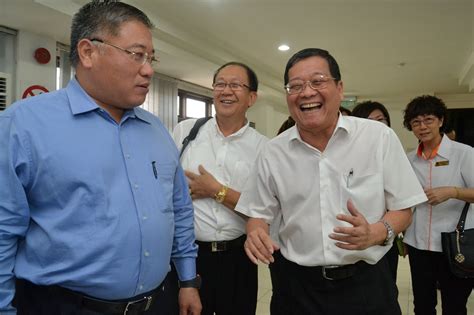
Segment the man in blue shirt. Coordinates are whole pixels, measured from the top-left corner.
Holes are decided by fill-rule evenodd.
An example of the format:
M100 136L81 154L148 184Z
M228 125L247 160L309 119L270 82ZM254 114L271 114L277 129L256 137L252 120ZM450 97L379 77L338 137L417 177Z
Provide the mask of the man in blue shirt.
M15 276L24 286L17 296L18 314L147 314L166 313L156 300L163 296L163 281L168 272L170 258L176 266L181 284L179 299L182 314L199 314L201 309L195 265L197 249L194 243L193 210L185 177L179 163L177 150L169 134L157 117L137 107L145 100L153 73L154 52L151 32L152 24L143 12L127 4L110 1L95 1L83 6L73 19L71 34L71 61L76 70L76 76L65 89L17 102L0 114L0 258L0 314L16 314L11 302L15 293Z

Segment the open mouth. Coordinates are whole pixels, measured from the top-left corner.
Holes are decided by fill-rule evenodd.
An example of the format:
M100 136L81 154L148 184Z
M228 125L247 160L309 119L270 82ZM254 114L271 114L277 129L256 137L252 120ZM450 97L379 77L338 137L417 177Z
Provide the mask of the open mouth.
M310 111L320 109L322 107L322 103L318 102L314 102L316 103L312 103L304 104L300 105L300 110L303 111Z
M236 102L233 100L220 100L220 103L228 105L230 105Z

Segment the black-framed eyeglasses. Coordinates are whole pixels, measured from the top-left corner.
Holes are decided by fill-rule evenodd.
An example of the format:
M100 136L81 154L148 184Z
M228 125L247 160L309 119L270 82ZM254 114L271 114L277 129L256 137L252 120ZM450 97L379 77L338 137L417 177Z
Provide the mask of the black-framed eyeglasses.
M222 91L228 86L233 91L242 91L244 86L250 90L250 88L248 85L238 82L233 82L229 83L223 82L217 82L213 84L213 87L214 91Z
M287 94L291 95L294 94L298 94L302 92L308 84L313 90L317 90L318 91L322 89L324 89L328 86L328 82L332 80L336 80L335 78L321 74L320 74L307 81L297 80L290 82L286 85L284 87L287 93Z
M141 65L143 65L147 62L152 66L157 65L159 61L158 60L154 55L151 55L146 52L135 52L104 41L100 39L94 38L89 40L92 42L96 42L110 46L120 50L128 54L132 59L133 60Z

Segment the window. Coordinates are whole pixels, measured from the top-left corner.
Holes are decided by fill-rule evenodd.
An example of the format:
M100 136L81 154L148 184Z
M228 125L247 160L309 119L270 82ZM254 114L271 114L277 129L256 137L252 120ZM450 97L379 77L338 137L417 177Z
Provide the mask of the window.
M67 86L68 83L73 76L73 69L69 59L69 55L70 47L61 43L57 43L56 52L56 89L58 90Z
M182 90L178 90L178 106L177 110L178 114L178 122L189 118L198 118L210 116L214 116L215 111L212 98Z
M16 62L15 58L16 50L16 32L17 31L0 26L0 110L4 109L11 104L11 103L15 98L13 94L16 77Z

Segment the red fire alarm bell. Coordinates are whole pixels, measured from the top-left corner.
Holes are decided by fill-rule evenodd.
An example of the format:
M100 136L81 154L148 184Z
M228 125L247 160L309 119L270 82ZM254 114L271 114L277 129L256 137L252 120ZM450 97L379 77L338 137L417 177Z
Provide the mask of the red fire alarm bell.
M41 64L46 64L50 61L51 57L50 53L49 52L46 48L37 48L34 53L34 57L37 62Z

